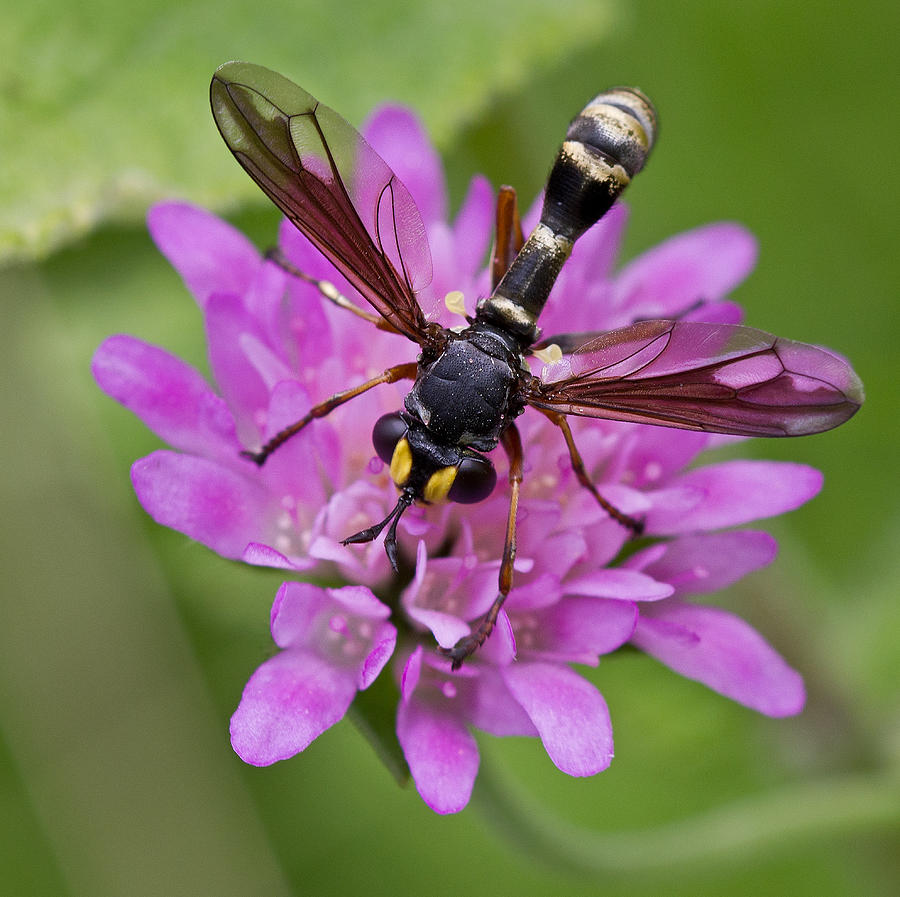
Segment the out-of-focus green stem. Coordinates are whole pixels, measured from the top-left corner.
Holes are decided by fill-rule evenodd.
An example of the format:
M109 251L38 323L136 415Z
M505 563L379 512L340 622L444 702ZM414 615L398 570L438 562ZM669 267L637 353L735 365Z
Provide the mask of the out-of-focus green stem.
M788 849L801 843L841 834L881 831L900 826L900 776L880 773L835 776L787 786L660 826L626 832L598 832L579 828L548 812L507 775L495 768L481 769L472 802L493 827L517 847L537 861L572 872L614 874L661 871L676 867L741 862L758 855Z

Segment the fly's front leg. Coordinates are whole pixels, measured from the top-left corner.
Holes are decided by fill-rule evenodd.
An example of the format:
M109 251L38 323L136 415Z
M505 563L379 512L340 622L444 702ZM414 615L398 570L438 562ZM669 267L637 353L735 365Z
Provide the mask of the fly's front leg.
M335 394L328 399L312 407L301 419L279 432L264 444L258 452L242 451L241 455L261 466L274 451L313 420L325 416L338 407L353 398L381 384L395 382L401 379L415 379L418 366L415 361L391 367L376 377L356 386Z
M587 472L582 459L575 445L572 433L565 415L545 409L537 409L561 429L569 451L572 467L580 484L590 491L601 507L616 521L630 530L633 538L642 534L644 527L643 521L635 519L621 511L609 502L600 494Z
M289 274L314 286L323 297L338 307L348 311L360 317L382 330L393 333L399 332L387 321L379 315L368 312L358 306L339 292L334 284L329 281L316 278L305 273L290 262L280 249L275 248L266 252L266 258L280 267Z
M499 585L498 594L487 613L470 635L461 639L451 649L440 649L440 653L451 660L451 667L454 671L461 666L465 659L477 650L490 635L494 628L500 611L512 587L513 579L513 568L516 555L516 515L523 474L523 454L521 438L515 425L511 424L504 432L501 438L501 443L509 458L510 501L503 554L499 575Z

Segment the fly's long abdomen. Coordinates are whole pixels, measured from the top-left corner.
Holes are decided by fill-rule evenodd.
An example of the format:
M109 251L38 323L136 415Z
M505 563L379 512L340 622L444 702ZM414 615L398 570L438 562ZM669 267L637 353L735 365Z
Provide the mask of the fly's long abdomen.
M595 97L571 123L548 180L541 219L492 295L478 304L478 316L517 334L527 344L537 338L536 320L563 265L571 252L573 242L606 213L634 176L643 168L655 138L656 118L652 103L639 91L632 88L614 88Z

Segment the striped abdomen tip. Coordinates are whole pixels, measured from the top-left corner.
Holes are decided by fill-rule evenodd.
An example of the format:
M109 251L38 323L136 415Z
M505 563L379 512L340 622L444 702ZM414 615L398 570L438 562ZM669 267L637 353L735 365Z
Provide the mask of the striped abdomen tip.
M652 104L646 96L636 88L616 87L605 91L592 99L572 122L567 132L567 140L581 143L600 152L614 162L620 164L631 178L643 168L654 141L657 129L656 113Z

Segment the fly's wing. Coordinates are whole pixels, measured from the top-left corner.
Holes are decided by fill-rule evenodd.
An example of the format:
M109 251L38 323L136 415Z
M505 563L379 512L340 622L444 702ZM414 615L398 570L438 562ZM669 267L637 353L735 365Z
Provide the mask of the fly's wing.
M210 91L212 111L221 135L240 164L289 219L314 244L395 329L419 343L427 322L415 294L430 283L433 270L423 219L407 189L357 131L341 117L286 78L261 66L231 61L221 66L213 76Z
M850 365L842 358L822 348L779 338L754 328L732 325L657 320L646 321L590 338L569 355L544 369L543 378L526 387L526 399L531 405L568 414L636 422L694 430L750 436L799 436L828 430L851 418L863 401L862 384Z

